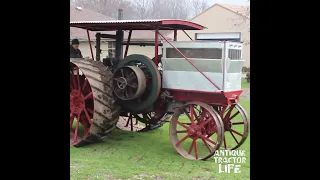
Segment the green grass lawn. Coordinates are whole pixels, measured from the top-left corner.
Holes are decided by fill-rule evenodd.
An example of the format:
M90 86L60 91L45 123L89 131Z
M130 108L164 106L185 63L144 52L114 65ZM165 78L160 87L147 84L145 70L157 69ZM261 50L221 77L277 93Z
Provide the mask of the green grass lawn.
M250 83L247 82L245 78L242 78L241 87L242 88L250 88Z
M110 180L123 179L170 180L208 179L223 180L245 180L250 179L250 134L244 144L238 150L245 150L246 156L246 163L241 164L241 173L237 174L233 173L228 174L224 173L218 173L218 164L215 163L213 157L206 161L194 161L185 159L176 152L169 139L169 122L162 127L150 132L141 132L141 133L116 130L113 131L112 135L101 143L81 148L70 148L70 167L71 179L105 179ZM241 104L246 110L250 118L250 105L248 100L242 100Z

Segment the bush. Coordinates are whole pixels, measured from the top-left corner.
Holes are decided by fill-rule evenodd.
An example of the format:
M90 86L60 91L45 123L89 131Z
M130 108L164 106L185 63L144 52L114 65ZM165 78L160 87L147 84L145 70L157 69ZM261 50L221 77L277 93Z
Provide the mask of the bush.
M250 73L249 71L246 75L246 78L245 78L249 84L250 82Z
M249 72L250 70L250 68L248 67L244 67L246 66L242 67L242 72Z

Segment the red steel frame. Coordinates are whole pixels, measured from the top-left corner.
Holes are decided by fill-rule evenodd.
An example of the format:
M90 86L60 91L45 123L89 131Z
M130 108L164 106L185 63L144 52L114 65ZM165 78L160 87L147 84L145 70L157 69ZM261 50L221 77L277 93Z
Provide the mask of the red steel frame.
M171 43L170 43L168 39L159 32L159 26L155 26L155 56L154 63L158 66L159 61L158 56L159 39L159 35L169 44L181 54L185 59L187 61L200 73L212 84L221 92L213 92L199 91L179 89L168 89L175 100L180 101L199 101L207 103L225 106L232 104L238 103L239 97L243 91L241 90L225 92L218 86L208 77L195 65L177 48ZM132 30L130 30L129 33L125 51L124 57L126 57L128 52L130 42L132 33ZM91 52L92 58L94 57L91 43L90 38L89 31L87 28L87 33ZM174 41L177 41L177 29L174 29ZM192 38L183 30L183 31L192 41ZM223 83L225 76L223 71L223 73ZM223 70L225 64L223 62Z

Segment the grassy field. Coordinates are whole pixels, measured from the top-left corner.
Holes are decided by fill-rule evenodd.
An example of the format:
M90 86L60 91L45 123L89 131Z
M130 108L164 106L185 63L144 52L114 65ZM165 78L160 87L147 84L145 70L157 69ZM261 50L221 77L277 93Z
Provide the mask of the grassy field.
M194 180L198 179L223 180L245 180L250 179L250 134L245 143L238 149L245 150L246 156L246 163L241 164L241 173L237 174L233 173L228 174L224 173L218 173L218 164L215 163L213 157L206 161L196 161L188 160L177 154L169 139L169 122L162 127L154 131L142 133L130 132L114 130L111 136L102 143L92 145L82 148L70 148L70 167L71 179L75 179L79 180L86 179L100 179L113 180L120 179L173 180ZM242 99L241 104L246 110L250 118L250 102Z
M250 88L250 83L247 82L245 78L242 78L241 88Z

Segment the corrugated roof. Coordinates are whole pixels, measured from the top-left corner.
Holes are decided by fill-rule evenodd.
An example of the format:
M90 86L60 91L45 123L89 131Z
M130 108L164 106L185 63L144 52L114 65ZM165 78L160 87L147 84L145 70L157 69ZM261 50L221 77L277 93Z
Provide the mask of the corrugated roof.
M84 29L87 29L91 31L113 31L118 29L127 30L154 30L156 25L157 27L158 25L159 30L171 30L175 29L180 30L200 30L205 29L205 27L196 23L195 23L188 21L176 19L145 19L141 20L118 20L96 21L74 21L70 22L70 26L72 27L76 27Z
M146 19L130 20L121 20L111 19L109 20L87 20L75 21L71 21L72 25L74 22L74 24L79 23L90 23L88 24L93 23L97 24L101 23L99 24L110 23L114 23L118 24L119 23L147 23L167 21L177 20L178 21L183 21L188 22L184 20L174 19Z
M79 8L72 6L70 6L70 21L102 21L111 20L118 21L113 18L88 9L83 8ZM154 40L154 32L152 31L147 31L141 30L143 31L136 31L132 32L132 37L131 35L132 40ZM70 27L70 39L78 38L80 40L84 40L84 41L88 40L86 30ZM95 37L96 32L91 32L89 31L90 36L92 40L96 38ZM115 31L111 31L107 32L101 32L104 33L111 34L115 34ZM126 39L128 36L128 32L124 32L124 38Z

